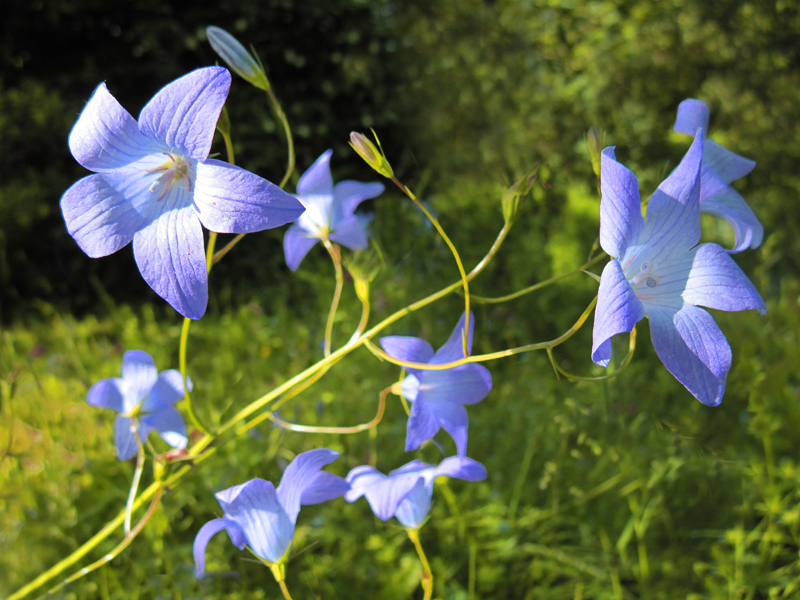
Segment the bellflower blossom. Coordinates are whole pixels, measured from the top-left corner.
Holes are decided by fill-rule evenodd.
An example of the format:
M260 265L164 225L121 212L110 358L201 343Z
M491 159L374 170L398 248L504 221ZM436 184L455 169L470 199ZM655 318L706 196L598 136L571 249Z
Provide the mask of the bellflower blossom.
M422 526L430 510L434 481L437 476L448 476L470 481L478 481L486 479L486 468L481 464L467 457L454 456L444 460L438 466L415 460L385 475L370 466L365 465L354 468L347 476L347 481L352 488L344 495L347 502L354 502L364 494L376 516L385 521L394 516L406 527L416 529Z
M660 185L650 198L646 219L642 219L638 183L633 173L616 160L613 146L603 150L601 172L600 242L604 251L614 258L604 268L600 283L593 332L592 361L606 367L611 357L611 336L629 331L646 315L650 322L651 340L659 357L670 372L700 401L711 406L719 405L724 392L726 377L731 365L731 350L725 337L710 314L697 306L729 311L756 309L765 314L765 304L753 285L724 249L714 243L698 244L701 235L699 211L703 148L703 129L698 129L694 142L678 167Z
M326 150L302 176L297 185L297 199L307 209L287 231L284 238L284 248L287 265L293 270L297 269L306 255L319 239L328 239L354 250L364 250L367 246L367 235L363 224L354 213L361 201L379 196L384 190L383 183L364 183L350 180L342 181L334 186L330 170L330 160L333 150Z
M746 175L754 168L756 163L730 151L707 138L704 143L702 166L700 197L700 210L725 219L732 226L735 237L735 245L729 252L735 253L750 248L756 248L761 244L763 237L763 227L743 197L728 184ZM676 120L673 130L680 133L694 135L698 127L707 132L710 111L707 103L694 99L686 99L679 106Z
M323 502L343 495L351 487L343 478L321 470L323 466L332 463L338 456L338 452L327 449L316 449L299 454L286 469L277 490L270 481L257 478L215 494L225 515L206 523L197 534L193 549L197 576L202 577L205 570L205 550L210 538L225 528L231 540L240 550L248 546L255 555L270 565L280 564L286 559L293 539L296 520L301 506Z
M67 229L84 252L94 258L114 253L132 241L135 259L146 282L181 314L195 320L205 313L208 295L206 260L201 225L218 233L249 233L282 225L297 219L304 210L297 200L266 180L231 164L208 158L216 125L230 86L231 74L221 66L195 70L162 88L142 110L137 123L102 84L98 86L69 135L69 147L77 162L95 173L78 181L61 197L61 206Z
M406 451L414 450L434 436L443 427L454 438L459 456L466 456L468 417L463 405L477 403L487 396L492 387L491 373L480 364L469 363L443 370L427 370L406 368L409 374L401 384L403 396L413 404L407 426ZM393 336L382 338L380 342L384 350L393 357L404 361L431 364L443 364L464 358L462 337L465 325L465 313L461 318L447 342L434 354L432 346L427 342L419 338L404 336ZM467 348L471 352L474 320L470 314Z
M182 373L173 369L158 373L152 357L144 351L134 350L123 354L122 378L108 378L95 383L88 392L87 401L91 405L114 410L120 413L115 422L115 444L119 458L125 461L138 453L137 436L143 444L151 430L156 430L167 443L176 448L185 448L187 444L186 428L183 418L173 404L185 396ZM187 385L190 391L193 385L187 377Z

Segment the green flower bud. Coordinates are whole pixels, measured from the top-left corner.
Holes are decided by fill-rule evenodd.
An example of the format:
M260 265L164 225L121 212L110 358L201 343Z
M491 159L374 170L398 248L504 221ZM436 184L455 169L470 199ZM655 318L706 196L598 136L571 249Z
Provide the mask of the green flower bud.
M504 220L508 224L512 224L516 221L537 177L538 167L508 188L503 190L501 203Z
M209 26L206 30L208 40L212 47L228 66L234 72L257 88L268 91L270 87L263 65L247 51L239 41L225 30L215 26Z
M355 132L351 132L350 137L350 145L375 171L387 178L393 178L393 170L383 152L377 135L373 129L373 134L380 150L363 134Z

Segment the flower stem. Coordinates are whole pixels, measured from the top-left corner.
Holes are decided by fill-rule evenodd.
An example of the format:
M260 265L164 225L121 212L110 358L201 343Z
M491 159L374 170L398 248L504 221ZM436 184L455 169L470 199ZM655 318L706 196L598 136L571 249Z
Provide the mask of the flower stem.
M424 594L423 600L430 600L433 589L433 575L428 561L420 542L417 529L406 528L408 535L415 547L423 567L422 581L421 584L423 588Z
M136 424L132 419L131 424L138 449L137 462L133 477L131 486L126 504L124 523L123 530L126 535L130 534L131 526L131 519L133 508L145 461L145 454L144 447L139 437Z
M287 141L288 151L287 167L286 172L279 186L282 190L288 182L294 170L295 164L295 153L292 132L287 119L276 97L270 87L266 92L270 100L273 109L277 117L281 122L283 126Z
M191 323L191 319L184 317L179 349L179 365L184 385L185 399L185 403L187 411L194 426L203 433L209 434L209 430L203 425L195 413L191 402L191 398L187 383L186 356L189 327Z
M555 369L570 380L577 381L601 381L614 378L620 374L630 363L633 357L636 345L636 331L635 326L630 333L629 351L619 366L611 373L602 376L590 377L579 376L568 372L562 368L556 360L551 354L551 361Z
M285 565L282 563L277 565L270 565L270 570L271 570L276 581L280 587L285 600L292 600L287 587L285 583Z
M420 208L437 230L450 249L456 261L462 280L465 302L465 323L462 338L464 356L468 358L469 352L467 343L470 321L470 297L468 283L468 278L459 254L454 245L441 226L438 221L422 204L410 190L410 189L393 176L392 181Z
M333 324L336 314L341 296L344 280L341 259L341 252L338 246L332 244L325 236L322 241L326 249L330 255L334 264L336 283L334 294L328 317L326 328L324 344L324 353L325 357L329 357L331 353L331 345Z

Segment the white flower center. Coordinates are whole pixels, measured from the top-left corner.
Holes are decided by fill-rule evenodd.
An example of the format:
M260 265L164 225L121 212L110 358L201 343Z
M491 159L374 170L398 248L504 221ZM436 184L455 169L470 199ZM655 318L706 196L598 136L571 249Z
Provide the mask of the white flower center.
M187 159L168 152L162 152L168 158L162 165L156 168L147 170L147 173L161 173L151 185L148 190L154 193L158 191L157 201L162 200L174 182L181 180L185 181L188 190L191 194L192 188L189 172L191 165Z

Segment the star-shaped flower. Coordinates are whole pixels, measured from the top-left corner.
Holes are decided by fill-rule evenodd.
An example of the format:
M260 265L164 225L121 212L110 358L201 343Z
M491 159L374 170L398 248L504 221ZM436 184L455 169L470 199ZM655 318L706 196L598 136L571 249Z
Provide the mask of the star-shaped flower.
M614 257L603 269L594 321L592 360L605 367L611 358L611 337L622 332L630 332L638 321L648 315L652 342L665 367L695 396L706 405L719 405L724 392L726 377L731 365L731 350L724 336L710 314L697 306L729 311L756 309L765 314L765 304L756 289L723 248L711 243L697 245L701 235L699 211L703 149L703 130L698 130L695 140L680 164L652 195L647 208L647 219L642 219L638 183L633 173L615 160L614 147L603 149L601 161L600 243L605 252Z
M492 379L488 370L481 365L470 363L443 370L427 370L406 368L409 374L402 382L402 395L413 403L407 427L406 451L416 449L443 428L452 436L456 444L458 456L466 456L468 430L468 415L463 405L477 403L487 396L492 387ZM431 345L423 339L406 336L393 336L382 338L380 342L384 350L393 357L408 362L435 364L444 364L464 358L462 337L465 326L465 315L463 315L447 342L435 354ZM470 315L467 348L471 352L474 320Z
M297 185L297 198L307 210L287 231L284 238L284 250L287 263L291 270L296 270L309 250L321 239L328 239L354 250L364 250L367 246L367 235L363 224L354 213L361 201L379 196L385 190L382 183L364 183L350 180L342 181L334 186L330 170L330 160L333 150L326 150L302 176Z
M478 481L486 479L486 470L483 465L469 458L454 456L444 460L438 466L415 460L385 475L370 466L359 466L350 471L346 479L352 488L344 495L347 502L354 502L364 494L376 516L385 521L394 516L407 528L417 529L424 523L430 510L434 481L437 476L448 476L470 481Z
M115 422L115 444L119 459L126 460L137 454L138 448L136 434L143 444L150 432L155 429L167 443L176 448L185 448L187 444L186 428L182 415L173 405L185 395L182 374L173 369L158 373L152 357L144 351L135 350L124 353L121 378L108 378L95 383L89 391L86 401L91 405L114 410L120 413ZM191 381L186 379L190 392L192 387Z
M96 258L116 252L133 240L134 257L144 278L153 289L183 315L196 320L204 314L208 298L206 265L202 227L221 233L248 233L276 227L297 219L304 210L297 200L265 179L227 163L208 158L216 125L230 86L231 74L221 66L195 70L162 88L141 111L138 124L101 83L95 91L69 135L70 151L81 165L95 173L78 181L62 195L61 206L69 233L89 256Z
M763 227L743 197L728 184L748 174L755 166L755 162L740 156L728 150L707 138L704 143L700 195L700 210L722 218L732 226L736 241L730 252L735 253L750 248L756 248L761 244L763 237ZM694 99L686 99L679 106L676 120L673 131L693 136L699 127L707 131L710 111L707 103Z
M240 550L248 546L255 555L270 565L278 565L286 560L293 538L296 521L301 505L320 503L343 495L351 487L343 478L320 470L324 466L331 463L338 457L338 452L327 449L316 449L298 455L286 469L277 490L271 482L257 478L215 494L224 512L224 516L206 523L197 534L194 544L194 554L197 576L202 577L205 570L205 550L210 538L222 529L226 529L231 540Z

